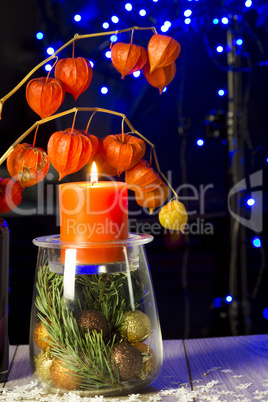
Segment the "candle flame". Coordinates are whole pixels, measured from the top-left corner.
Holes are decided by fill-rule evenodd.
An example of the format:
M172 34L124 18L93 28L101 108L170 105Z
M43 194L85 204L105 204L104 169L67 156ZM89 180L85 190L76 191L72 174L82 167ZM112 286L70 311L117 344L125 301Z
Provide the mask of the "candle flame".
M93 162L91 170L91 184L96 183L98 182L98 178L97 167L95 162Z

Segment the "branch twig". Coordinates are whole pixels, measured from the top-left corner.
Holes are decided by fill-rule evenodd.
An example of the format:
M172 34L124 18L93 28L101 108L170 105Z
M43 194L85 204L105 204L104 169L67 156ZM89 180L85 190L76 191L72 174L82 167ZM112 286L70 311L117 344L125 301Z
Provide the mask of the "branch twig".
M161 171L156 152L154 144L145 137L139 132L135 129L128 119L125 114L102 108L96 107L76 107L65 111L35 122L31 127L20 136L2 156L0 159L0 165L2 164L11 152L12 152L16 145L23 141L32 131L41 125L53 120L64 116L72 113L76 116L78 112L94 112L93 114L100 112L114 115L118 116L122 118L122 125L124 121L129 128L131 132L135 134L141 138L151 147L154 157L157 171L162 177L167 184L170 189L173 193L176 199L179 197L166 177Z
M58 53L59 53L65 48L77 40L82 39L104 36L121 33L130 31L139 30L151 30L155 33L157 33L155 27L139 27L135 26L133 27L120 30L104 32L99 33L79 35L80 34L75 34L73 38L67 42L57 50L49 57L41 62L28 73L20 82L17 86L13 88L10 92L0 99L0 120L1 118L3 106L5 101L13 95L37 70L49 61L55 58Z

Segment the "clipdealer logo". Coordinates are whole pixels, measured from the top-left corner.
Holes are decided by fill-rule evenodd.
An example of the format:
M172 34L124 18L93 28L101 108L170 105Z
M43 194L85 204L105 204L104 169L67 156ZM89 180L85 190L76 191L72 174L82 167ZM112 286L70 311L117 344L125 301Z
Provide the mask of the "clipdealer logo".
M249 189L245 178L240 181L233 186L229 192L228 197L228 209L232 217L236 220L241 224L250 229L258 233L260 233L263 229L263 191L260 189L263 184L263 173L261 169L249 176ZM251 197L256 200L258 200L258 208L252 208L250 212L250 218L248 219L237 214L232 210L231 203L231 198L236 194L243 191L246 191L251 194Z

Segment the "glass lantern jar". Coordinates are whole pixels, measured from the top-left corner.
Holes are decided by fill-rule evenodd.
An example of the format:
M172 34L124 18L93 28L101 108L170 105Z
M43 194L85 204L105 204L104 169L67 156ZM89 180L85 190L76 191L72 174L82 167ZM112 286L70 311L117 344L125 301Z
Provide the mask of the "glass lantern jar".
M162 339L156 303L144 245L153 239L151 235L137 234L129 234L129 239L104 243L89 243L69 244L60 242L60 235L45 236L34 239L33 243L39 247L32 305L30 336L30 361L33 374L44 389L51 393L73 391L82 396L107 395L112 396L135 392L150 384L158 377L162 364ZM95 262L103 259L105 263Z

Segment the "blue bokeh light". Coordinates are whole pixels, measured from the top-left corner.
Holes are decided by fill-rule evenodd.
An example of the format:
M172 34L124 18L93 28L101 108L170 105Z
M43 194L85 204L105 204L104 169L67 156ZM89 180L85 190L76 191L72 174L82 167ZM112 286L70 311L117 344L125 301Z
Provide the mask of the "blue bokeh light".
M252 243L253 247L258 248L260 248L262 244L260 238L256 236L256 238L255 236L252 240Z
M169 28L171 27L171 22L169 21L165 21L164 24L166 26Z
M217 297L215 298L214 298L213 302L213 306L216 308L220 308L222 305L222 299L221 297Z
M243 44L243 40L240 38L236 40L236 45L241 46Z
M223 96L224 96L226 92L225 91L224 89L219 89L218 91L218 95L222 97Z
M113 34L115 35L111 35L110 37L110 41L112 42L116 42L118 39L117 35Z
M222 51L224 50L223 46L219 45L219 47L218 45L216 49L218 53L224 52Z
M268 320L268 308L266 308L263 310L263 314L264 318Z
M204 140L202 139L198 139L196 142L196 144L200 147L204 145Z
M52 67L52 65L50 64L46 64L45 67L44 67L47 72L51 71Z
M221 20L222 24L226 25L227 24L229 23L229 19L227 17L223 17Z
M225 299L225 300L227 303L231 303L233 301L233 297L231 295L227 295Z
M74 19L76 22L80 22L81 20L81 15L80 14L76 14L74 17Z
M101 87L100 92L105 95L106 94L109 92L108 88L106 86L102 86L104 87Z
M188 9L184 11L184 16L186 17L190 17L192 14L192 10Z
M145 9L141 9L139 12L139 15L143 17L144 16L146 15L146 10Z
M252 6L252 0L246 0L245 3L245 7L249 8L250 7Z
M163 91L161 92L164 93L167 91L167 87L164 87Z
M108 22L104 22L102 25L103 29L108 29L109 27L109 23Z
M43 32L40 32L40 31L36 33L36 37L38 40L42 40L44 37L44 36Z
M136 78L138 78L139 77L141 73L140 70L138 71L133 72L133 76Z
M111 17L111 21L114 23L118 23L119 22L119 18L118 17L114 15L114 16Z
M167 32L169 29L170 28L166 25L162 25L160 29L161 29L162 32Z
M218 18L214 18L213 20L213 24L216 25L219 23L219 19Z
M105 57L107 58L111 58L111 51L109 50L105 52Z
M255 204L255 200L253 198L249 198L247 201L247 205L249 206L253 206Z
M190 18L186 18L184 21L185 24L187 25L191 23L191 19Z
M131 3L127 3L125 4L125 8L127 11L131 11L133 8L132 4Z
M48 47L46 51L48 55L52 55L54 52L54 48L52 47Z

